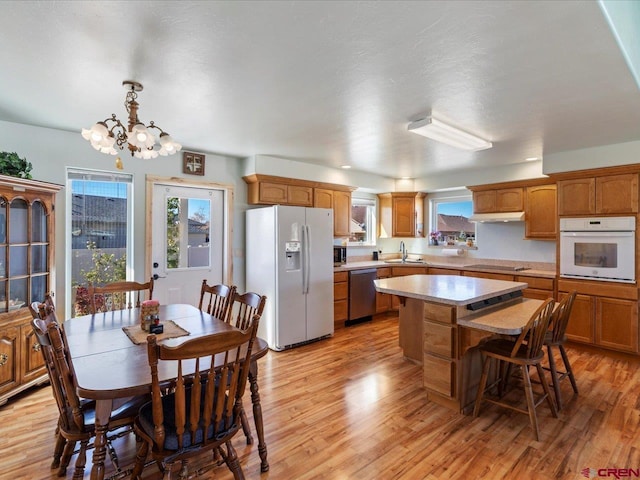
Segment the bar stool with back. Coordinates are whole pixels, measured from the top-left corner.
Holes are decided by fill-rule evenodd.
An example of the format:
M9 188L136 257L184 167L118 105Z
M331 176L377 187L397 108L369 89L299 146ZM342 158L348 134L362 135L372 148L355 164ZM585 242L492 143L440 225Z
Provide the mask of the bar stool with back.
M542 367L551 372L552 382L555 395L556 405L558 410L562 410L562 402L560 388L560 383L564 378L569 377L574 393L578 395L578 388L564 345L566 341L566 336L565 334L569 319L577 292L573 291L565 296L558 304L552 315L550 328L547 332L544 339L544 344L547 348L547 355L549 363L549 367ZM553 348L556 347L561 355L565 370L564 372L557 370Z
M484 360L482 373L474 407L473 416L477 418L483 399L490 402L528 415L535 437L538 442L540 436L536 412L536 407L546 399L553 416L557 418L557 411L541 365L541 361L544 355L542 348L553 310L554 299L547 299L534 313L515 342L507 339L496 339L488 341L480 347ZM510 366L515 365L521 369L527 406L526 410L505 402L500 399L484 398L486 392L498 382L506 383L507 378L500 378L493 384L487 387L487 382L490 365L492 359ZM535 366L545 393L536 400L533 393L529 371L529 366ZM501 368L501 372L510 372L510 368Z

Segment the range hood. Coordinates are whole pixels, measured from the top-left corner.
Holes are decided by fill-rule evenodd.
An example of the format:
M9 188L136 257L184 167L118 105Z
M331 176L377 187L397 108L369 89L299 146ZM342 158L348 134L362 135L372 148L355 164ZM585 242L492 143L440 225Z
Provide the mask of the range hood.
M518 212L492 213L485 213L473 214L469 219L469 221L482 223L484 222L488 223L505 222L511 222L524 221L525 213L522 211Z

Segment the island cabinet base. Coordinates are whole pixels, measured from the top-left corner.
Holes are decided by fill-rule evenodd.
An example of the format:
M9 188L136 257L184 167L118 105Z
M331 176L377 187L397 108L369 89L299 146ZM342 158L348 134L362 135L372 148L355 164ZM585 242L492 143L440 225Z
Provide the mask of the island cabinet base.
M482 368L482 360L477 345L485 338L494 334L488 332L467 328L457 325L457 320L475 313L465 308L410 298L406 298L400 306L399 317L399 342L405 357L409 360L423 365L423 383L429 400L463 413L470 413L474 403Z

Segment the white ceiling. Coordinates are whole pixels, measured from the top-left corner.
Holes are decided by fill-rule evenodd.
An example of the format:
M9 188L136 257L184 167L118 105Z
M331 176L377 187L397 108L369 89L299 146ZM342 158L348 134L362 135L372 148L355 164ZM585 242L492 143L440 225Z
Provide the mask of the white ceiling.
M244 157L260 153L337 167L349 163L354 169L394 177L421 177L450 170L497 166L522 162L527 157L640 139L640 92L596 1L433 1L413 2L343 1L229 2L52 1L48 2L4 1L0 8L0 120L77 131L113 114L125 121L123 79L141 81L139 118L147 124L152 119L188 149ZM407 132L407 124L429 113L495 143L492 149L474 153L459 150Z

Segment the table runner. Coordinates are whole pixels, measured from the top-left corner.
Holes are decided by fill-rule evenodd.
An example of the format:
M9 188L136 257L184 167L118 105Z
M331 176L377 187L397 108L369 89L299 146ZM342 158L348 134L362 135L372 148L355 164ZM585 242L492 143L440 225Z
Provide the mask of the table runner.
M168 320L163 322L164 330L162 334L156 334L158 341L183 336L190 335L190 333L178 325L174 321ZM132 342L137 345L147 343L147 338L150 333L141 329L140 323L132 326L122 327L123 330Z

